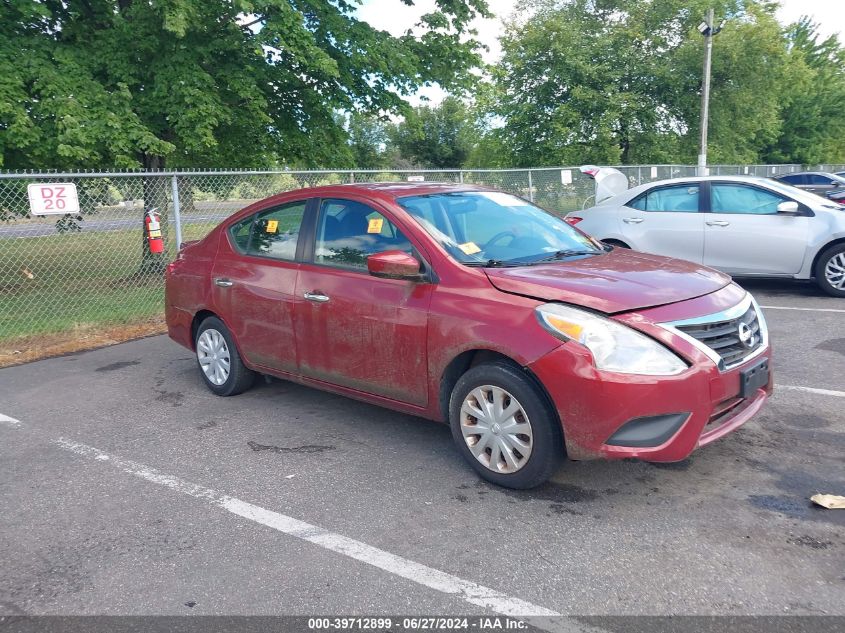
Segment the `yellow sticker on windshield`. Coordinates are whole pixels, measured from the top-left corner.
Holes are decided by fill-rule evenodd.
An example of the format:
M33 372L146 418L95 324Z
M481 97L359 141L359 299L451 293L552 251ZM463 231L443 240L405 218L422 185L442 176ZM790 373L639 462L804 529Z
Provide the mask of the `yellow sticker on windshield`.
M381 233L383 225L383 218L374 218L369 220L368 227L368 233L374 234Z
M276 220L269 220L267 223L266 232L269 233L276 233L278 229L278 221Z
M458 245L459 247L465 254L470 255L480 252L481 250L478 245L473 242L469 242Z

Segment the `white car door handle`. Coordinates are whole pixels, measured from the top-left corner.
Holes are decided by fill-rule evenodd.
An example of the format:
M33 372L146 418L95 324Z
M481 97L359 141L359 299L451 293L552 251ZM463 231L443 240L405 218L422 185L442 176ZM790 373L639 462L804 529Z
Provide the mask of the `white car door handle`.
M625 223L633 224L637 224L643 222L643 218L637 217L631 217L627 218L622 218Z
M234 285L234 282L226 278L215 278L214 281L215 285L222 287L230 287Z
M730 225L730 222L724 221L719 221L708 221L705 223L709 226L714 226L725 227Z
M307 300L319 303L330 301L330 297L326 296L318 291L316 292L305 292L303 296Z

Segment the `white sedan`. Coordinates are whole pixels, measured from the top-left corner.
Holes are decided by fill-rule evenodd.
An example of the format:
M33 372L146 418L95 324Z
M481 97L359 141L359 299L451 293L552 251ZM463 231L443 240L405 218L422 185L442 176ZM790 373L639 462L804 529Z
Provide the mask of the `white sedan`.
M845 207L794 187L768 179L748 177L712 176L664 180L641 185L609 198L586 210L570 213L565 220L610 245L689 260L707 265L733 275L806 279L814 278L821 289L833 296L845 297Z

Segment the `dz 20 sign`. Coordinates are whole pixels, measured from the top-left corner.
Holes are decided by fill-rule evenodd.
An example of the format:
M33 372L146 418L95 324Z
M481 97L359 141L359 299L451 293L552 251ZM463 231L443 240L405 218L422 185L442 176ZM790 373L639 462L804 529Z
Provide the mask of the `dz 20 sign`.
M79 214L79 206L76 185L72 183L52 183L48 184L28 184L28 195L31 215L38 216L56 214Z

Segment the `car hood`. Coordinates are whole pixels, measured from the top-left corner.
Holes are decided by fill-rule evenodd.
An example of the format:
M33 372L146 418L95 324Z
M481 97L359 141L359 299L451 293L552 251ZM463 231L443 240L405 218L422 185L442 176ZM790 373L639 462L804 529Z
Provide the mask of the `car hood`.
M606 313L617 313L683 301L714 292L728 285L731 281L730 277L712 269L687 261L616 248L612 251L601 255L514 268L484 268L493 286L504 292L522 295L548 301L560 301L590 308Z

